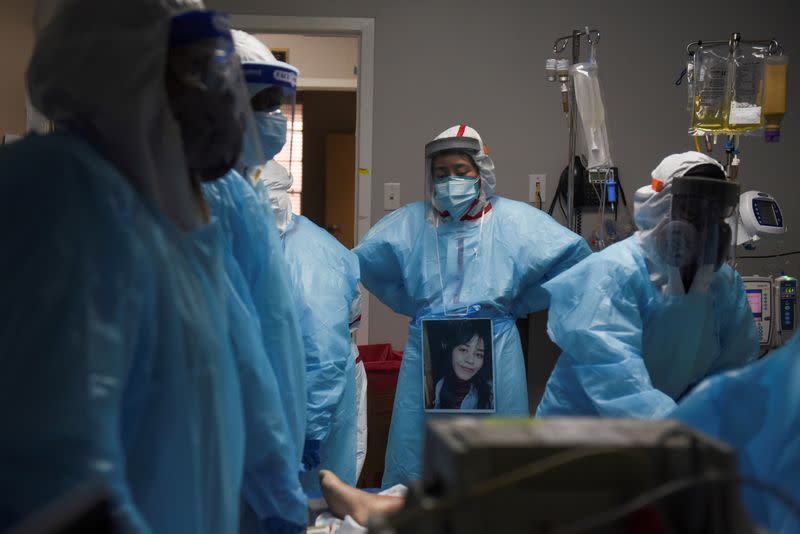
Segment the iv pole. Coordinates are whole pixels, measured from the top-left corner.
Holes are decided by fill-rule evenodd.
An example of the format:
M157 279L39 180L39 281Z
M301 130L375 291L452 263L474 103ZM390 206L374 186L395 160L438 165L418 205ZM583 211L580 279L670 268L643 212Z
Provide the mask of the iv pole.
M574 203L575 181L575 164L577 131L574 84L571 75L568 82L569 102L569 165L567 185L567 227L574 232L576 227ZM553 52L558 55L565 50L570 40L572 41L572 51L571 64L579 63L580 59L580 38L585 35L590 45L594 46L599 42L600 32L595 29L589 30L587 26L584 30L573 30L572 34L556 39L553 48Z
M765 45L769 56L783 54L783 49L777 40L773 39L765 40L742 40L740 32L733 32L728 41L696 41L689 43L686 47L687 55L691 58L696 58L696 54L702 46L715 46L727 44L729 53L728 59L729 67L725 74L726 78L725 90L729 97L733 97L736 89L735 84L736 66L734 59L739 45L744 44ZM728 138L725 147L726 157L725 174L731 182L738 183L739 155L739 132L723 132ZM736 249L738 238L738 225L734 225L733 229L731 258L729 264L736 266ZM708 153L712 153L713 147L709 133L705 133L706 149ZM731 105L728 101L724 100L726 107ZM714 133L714 144L716 144L716 133ZM701 151L697 143L697 151ZM692 133L696 138L698 133ZM697 112L693 109L693 116ZM754 129L762 125L758 124ZM697 98L693 93L692 97Z

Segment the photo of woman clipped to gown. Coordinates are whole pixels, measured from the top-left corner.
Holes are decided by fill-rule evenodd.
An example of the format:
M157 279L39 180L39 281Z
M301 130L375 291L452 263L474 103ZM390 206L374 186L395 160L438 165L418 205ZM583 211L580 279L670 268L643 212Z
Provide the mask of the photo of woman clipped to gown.
M423 322L423 349L424 355L423 378L424 405L427 412L483 412L490 413L495 411L494 390L492 331L491 319L472 319L460 318L455 319L427 320Z

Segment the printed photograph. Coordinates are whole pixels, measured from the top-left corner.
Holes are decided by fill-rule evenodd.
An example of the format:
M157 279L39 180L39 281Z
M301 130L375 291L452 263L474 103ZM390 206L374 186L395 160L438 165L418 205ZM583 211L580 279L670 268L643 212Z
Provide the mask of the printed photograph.
M442 320L424 320L422 329L423 365L423 401L427 412L494 412L494 354L492 340L492 319L444 319Z

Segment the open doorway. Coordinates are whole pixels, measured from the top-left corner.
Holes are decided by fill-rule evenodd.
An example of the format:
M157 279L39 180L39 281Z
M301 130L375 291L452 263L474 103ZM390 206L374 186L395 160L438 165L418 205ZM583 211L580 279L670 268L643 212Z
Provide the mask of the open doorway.
M293 185L289 192L294 212L305 216L313 222L328 231L350 250L355 244L356 198L356 139L359 39L354 36L332 36L256 33L257 37L269 47L277 58L299 68L297 100L294 121L288 126L293 130L291 147L287 145L276 157L276 161L288 169L293 177Z
M350 249L365 236L371 225L372 177L372 130L374 51L374 19L337 17L304 17L257 15L231 15L232 27L257 35L288 62L299 68L298 87L298 118L292 126L297 130L302 129L303 149L295 145L290 160L283 162L295 177L295 188L292 192L293 208L327 230ZM361 324L356 335L360 346L369 343L369 299L364 299ZM296 161L298 154L302 154L302 161ZM338 46L332 56L329 50Z

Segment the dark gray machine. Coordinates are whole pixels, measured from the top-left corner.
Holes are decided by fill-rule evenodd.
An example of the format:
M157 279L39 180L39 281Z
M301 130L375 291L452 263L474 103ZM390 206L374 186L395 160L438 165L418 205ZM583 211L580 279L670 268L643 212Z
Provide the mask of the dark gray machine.
M431 533L619 533L754 533L740 504L735 455L731 449L674 421L584 418L522 419L459 417L428 421L424 455L423 480L410 488L404 511L370 522L370 533L422 534Z

